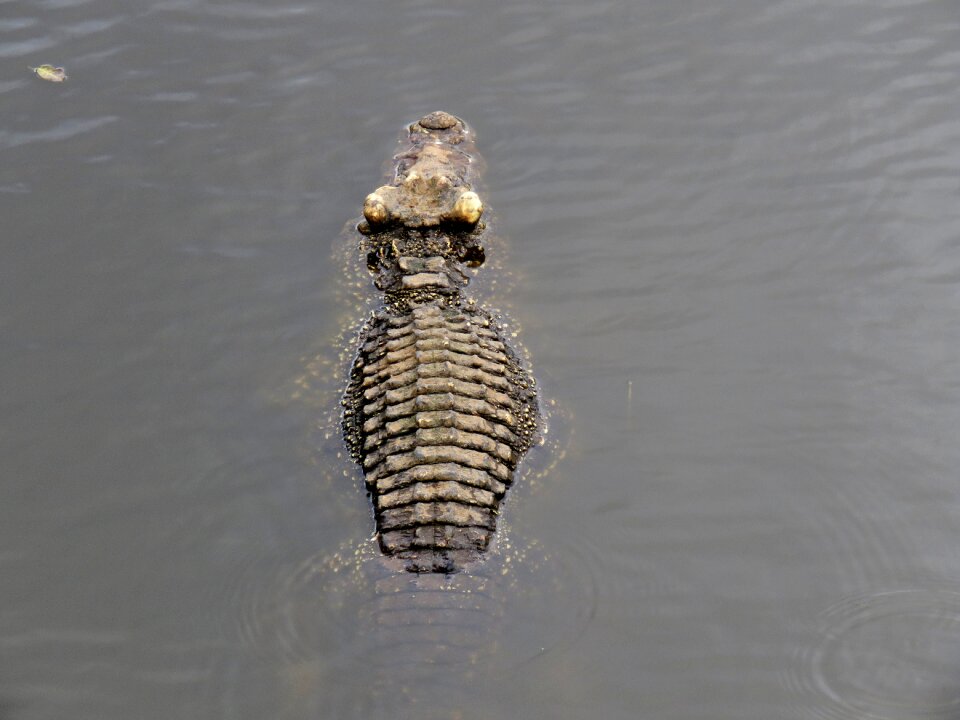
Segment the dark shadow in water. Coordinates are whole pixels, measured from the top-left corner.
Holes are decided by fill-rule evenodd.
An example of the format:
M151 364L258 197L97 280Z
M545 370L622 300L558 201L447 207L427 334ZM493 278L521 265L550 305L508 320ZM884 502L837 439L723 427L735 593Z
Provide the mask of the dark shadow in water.
M15 716L15 711L23 707L25 703L10 698L0 697L0 720L12 720Z

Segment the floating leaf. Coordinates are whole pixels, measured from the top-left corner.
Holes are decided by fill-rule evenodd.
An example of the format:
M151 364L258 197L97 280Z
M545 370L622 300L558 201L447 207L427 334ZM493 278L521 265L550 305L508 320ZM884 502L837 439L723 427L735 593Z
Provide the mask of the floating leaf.
M28 68L38 75L41 79L52 82L63 82L69 78L65 73L64 68L55 66L48 64L42 64L41 66Z

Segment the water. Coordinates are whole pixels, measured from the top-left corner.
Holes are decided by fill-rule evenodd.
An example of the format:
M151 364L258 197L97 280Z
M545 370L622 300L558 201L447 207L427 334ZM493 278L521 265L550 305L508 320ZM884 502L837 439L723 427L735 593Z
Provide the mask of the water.
M4 220L0 289L0 711L3 720L146 718L372 717L392 700L398 717L734 719L960 718L960 492L956 485L960 415L960 73L960 14L954 3L934 0L480 3L427 1L319 3L0 1L0 211ZM527 566L490 595L491 642L472 664L425 673L356 670L378 656L376 637L356 625L381 617L389 600L368 548L372 524L359 473L342 454L335 428L344 346L366 307L342 274L342 228L377 184L404 124L436 108L458 113L474 126L487 165L485 194L502 239L488 253L486 300L509 312L554 411L550 438L509 500L503 527ZM69 81L45 84L26 69L44 62L66 66ZM351 557L364 560L365 580L346 579Z

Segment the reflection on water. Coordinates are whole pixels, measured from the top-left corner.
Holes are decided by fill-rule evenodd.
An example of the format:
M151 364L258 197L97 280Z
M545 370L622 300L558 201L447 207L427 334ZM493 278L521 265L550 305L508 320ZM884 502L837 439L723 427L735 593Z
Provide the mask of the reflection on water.
M479 8L462 0L343 4L168 1L141 7L109 0L0 2L0 205L5 229L0 278L0 656L0 715L4 718L250 718L367 717L378 710L370 673L424 716L678 719L960 717L957 616L960 557L956 551L960 351L957 168L960 164L960 20L952 4L934 0L729 2L690 7L673 2L517 3ZM463 116L477 131L494 231L480 288L485 305L508 310L563 431L531 461L505 508L504 526L550 558L490 596L494 610L471 616L461 587L437 622L482 648L466 674L417 675L367 663L383 645L392 579L371 556L365 574L329 580L327 559L366 545L373 524L359 471L342 455L335 414L353 331L371 308L364 269L346 261L341 229L359 208L404 124L440 107ZM28 69L46 62L67 68L67 83L44 83ZM413 602L412 627L431 614ZM476 617L494 636L470 636Z

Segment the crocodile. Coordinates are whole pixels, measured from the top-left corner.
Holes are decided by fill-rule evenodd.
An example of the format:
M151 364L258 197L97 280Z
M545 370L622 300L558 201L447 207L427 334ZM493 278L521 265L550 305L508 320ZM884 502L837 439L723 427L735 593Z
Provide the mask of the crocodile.
M473 274L484 263L485 208L474 187L479 163L471 130L461 118L445 112L431 112L409 126L394 160L392 181L366 196L359 225L360 249L383 300L359 333L356 356L342 401L342 432L352 457L362 468L373 505L379 549L408 572L453 574L483 560L495 536L501 503L514 478L518 463L537 438L540 422L536 383L509 342L496 316L464 292Z

